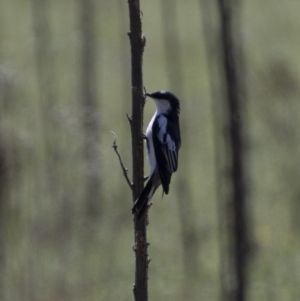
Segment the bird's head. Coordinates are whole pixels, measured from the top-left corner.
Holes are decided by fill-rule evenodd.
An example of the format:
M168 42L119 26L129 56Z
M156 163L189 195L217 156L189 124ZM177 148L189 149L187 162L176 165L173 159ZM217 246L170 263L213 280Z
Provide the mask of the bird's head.
M169 112L175 113L175 114L179 115L180 111L180 104L179 100L173 93L166 91L156 91L158 92L150 93L146 93L146 95L152 98L155 102L158 111L162 113Z

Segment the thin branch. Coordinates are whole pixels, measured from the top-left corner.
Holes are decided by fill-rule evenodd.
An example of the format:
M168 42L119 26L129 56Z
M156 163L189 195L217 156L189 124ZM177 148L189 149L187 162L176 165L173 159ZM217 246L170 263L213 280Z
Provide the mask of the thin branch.
M123 172L124 178L125 176L126 181L132 191L133 188L133 184L130 180L128 176L128 169L124 166L121 156L118 151L117 148L116 140L117 138L115 133L111 131L111 132L114 136L114 139L112 147L117 155L119 159L120 164Z
M130 125L131 128L132 125L132 117L127 114L126 115L127 119Z
M145 37L142 32L142 28L140 4L140 0L128 0L130 28L128 35L130 40L131 52L131 81L132 103L132 108L130 122L131 126L132 148L132 157L133 173L132 177L134 185L132 191L133 201L134 203L142 191L144 186L143 176L144 174L144 153L142 133L143 129L143 110L145 101L145 97L143 94L143 74L142 70L143 58L143 54L146 41ZM147 241L146 220L146 215L139 220L135 214L134 221L135 247L142 252L135 252L135 282L133 290L135 301L148 301L148 255L147 251L148 247Z

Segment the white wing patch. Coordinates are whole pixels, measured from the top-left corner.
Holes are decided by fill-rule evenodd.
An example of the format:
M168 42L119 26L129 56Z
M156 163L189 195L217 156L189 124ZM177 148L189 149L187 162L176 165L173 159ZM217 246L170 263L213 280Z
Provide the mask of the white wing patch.
M157 118L158 123L159 127L159 130L158 137L161 143L164 143L164 136L166 132L167 122L167 120L165 116L161 115L158 117Z
M175 172L177 168L177 155L176 146L172 138L167 132L166 127L167 129L167 118L162 115L157 118L159 127L158 138L161 144L161 148L164 155L167 161L167 167L171 173Z

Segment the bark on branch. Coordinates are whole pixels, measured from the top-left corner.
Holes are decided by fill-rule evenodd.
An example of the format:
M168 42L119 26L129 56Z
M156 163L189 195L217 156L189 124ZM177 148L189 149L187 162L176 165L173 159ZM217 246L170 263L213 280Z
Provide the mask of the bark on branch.
M144 168L143 145L143 110L144 104L142 66L142 59L145 43L145 38L142 33L141 13L139 0L128 0L130 24L130 30L128 34L131 46L131 77L132 99L132 111L129 120L131 125L133 174L133 184L132 194L133 202L137 199L143 188L144 184ZM136 259L135 260L136 267L135 276L134 293L135 301L148 301L148 287L147 283L148 277L148 263L149 263L147 251L148 247L146 231L146 215L138 221L134 216L134 227L135 243L134 247Z

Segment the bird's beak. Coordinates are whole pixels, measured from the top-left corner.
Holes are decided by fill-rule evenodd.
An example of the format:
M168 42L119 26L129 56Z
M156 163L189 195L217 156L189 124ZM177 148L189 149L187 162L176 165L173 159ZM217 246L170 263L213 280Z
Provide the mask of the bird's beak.
M147 93L146 91L146 96L152 97L152 94L151 93Z

